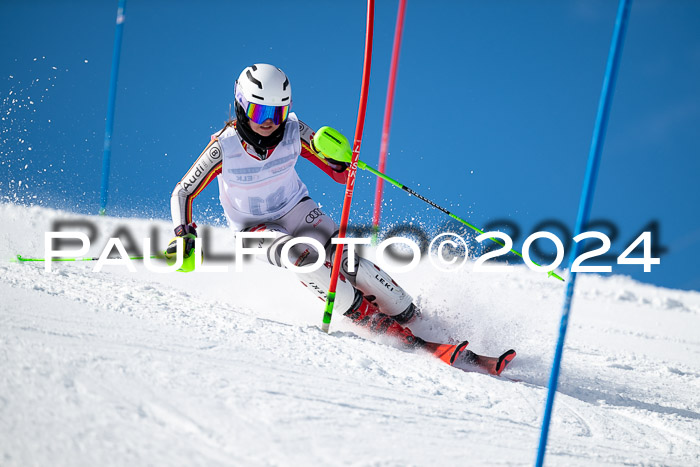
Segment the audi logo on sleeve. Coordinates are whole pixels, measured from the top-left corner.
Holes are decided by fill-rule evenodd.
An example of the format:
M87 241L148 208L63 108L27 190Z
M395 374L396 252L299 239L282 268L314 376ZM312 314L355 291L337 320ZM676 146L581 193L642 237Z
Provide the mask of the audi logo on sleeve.
M321 208L315 208L307 214L306 218L306 222L310 224L312 223L318 218L324 215L324 213L319 209Z

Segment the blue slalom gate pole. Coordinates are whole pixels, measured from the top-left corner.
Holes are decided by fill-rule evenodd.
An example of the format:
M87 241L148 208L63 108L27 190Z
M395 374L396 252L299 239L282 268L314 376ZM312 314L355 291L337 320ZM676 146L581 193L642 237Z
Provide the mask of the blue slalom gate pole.
M620 0L614 31L608 58L589 155L583 189L581 196L575 230L575 236L580 234L588 222L608 120L622 49L622 45L626 30L632 0ZM548 386L548 391L536 462L536 467L541 467L544 460L553 404L558 382L559 373L576 277L576 273L571 270L571 266L580 253L581 243L579 242L573 247L569 261L569 273L566 287L558 338Z
M104 141L102 173L100 207L99 214L104 215L106 211L106 207L108 196L108 187L110 166L111 150L111 143L114 121L115 105L121 46L125 16L125 12L126 0L119 0L116 22L116 29L114 42L109 92Z

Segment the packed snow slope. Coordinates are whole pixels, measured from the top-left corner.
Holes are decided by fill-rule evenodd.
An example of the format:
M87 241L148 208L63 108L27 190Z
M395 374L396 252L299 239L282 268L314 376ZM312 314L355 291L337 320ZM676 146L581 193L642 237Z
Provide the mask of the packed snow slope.
M44 235L58 218L94 223L99 234L88 256L97 256L115 230L127 231L139 242L156 226L161 245L170 238L171 225L157 221L76 216L51 210L0 204L0 255L0 465L78 465L531 465L535 456L563 293L563 284L519 266L507 273L472 273L470 265L456 272L440 272L424 259L415 272L394 275L420 302L424 316L414 329L425 338L447 342L469 339L471 350L494 356L513 346L519 355L504 374L517 381L455 370L426 354L404 351L353 326L341 315L334 316L330 335L320 332L322 303L307 292L294 275L258 262L246 263L240 274L228 263L229 273L156 274L138 263L135 273L120 265L93 272L94 262L54 263L52 272L45 272L42 263L13 263L8 260L16 255L43 257ZM700 465L700 294L642 285L622 276L603 277L580 274L570 322L546 465ZM233 251L233 234L222 227L209 229L217 254Z

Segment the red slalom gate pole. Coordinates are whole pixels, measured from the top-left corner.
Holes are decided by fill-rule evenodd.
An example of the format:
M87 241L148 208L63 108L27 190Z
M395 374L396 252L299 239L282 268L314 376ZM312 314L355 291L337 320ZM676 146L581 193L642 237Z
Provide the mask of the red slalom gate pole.
M401 44L402 34L405 12L406 0L400 0L397 16L391 62L383 125L379 159L378 170L383 173L385 172L386 160L387 156L394 96L396 77ZM372 241L376 244L381 214L381 204L383 196L383 179L378 177L375 193L372 233Z
M374 15L374 0L368 0L365 48L363 73L359 109L352 154L352 160L349 169L339 231L338 238L344 238L346 233L356 176L357 166L361 144L367 104L371 63ZM338 244L336 250L328 293L323 318L322 330L328 332L331 320L343 249L343 244Z

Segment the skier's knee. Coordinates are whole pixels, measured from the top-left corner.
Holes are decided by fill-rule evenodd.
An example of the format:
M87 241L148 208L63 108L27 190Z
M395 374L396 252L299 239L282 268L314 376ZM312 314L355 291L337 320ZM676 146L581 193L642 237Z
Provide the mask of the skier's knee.
M315 264L319 258L319 253L317 247L310 243L296 243L287 249L286 256L288 263L296 267L302 267ZM286 236L282 238L269 250L268 255L271 259L272 263L283 268L282 256L285 245L295 237L290 236Z

